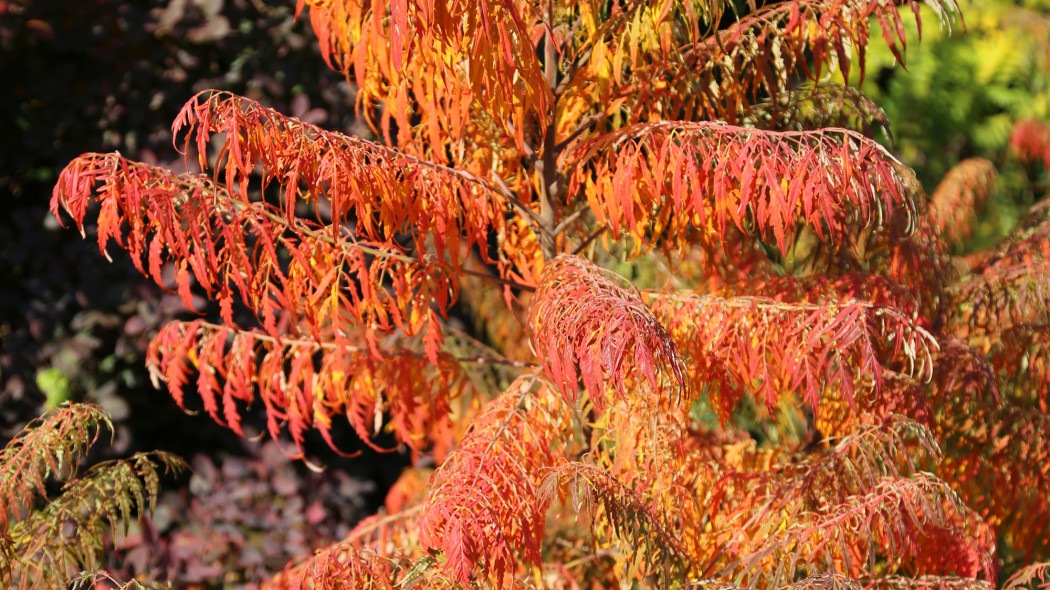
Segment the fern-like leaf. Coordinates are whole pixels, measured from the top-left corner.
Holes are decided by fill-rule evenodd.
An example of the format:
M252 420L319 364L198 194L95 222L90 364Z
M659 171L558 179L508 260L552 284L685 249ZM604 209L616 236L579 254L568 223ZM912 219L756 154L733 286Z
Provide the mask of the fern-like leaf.
M990 267L979 274L972 275L953 285L946 294L948 301L941 321L947 331L957 336L972 337L987 334L1001 334L1014 326L1028 324L1045 326L1050 325L1050 258L1010 266L998 265Z
M333 416L345 415L362 441L382 451L371 439L387 428L397 440L419 453L435 442L446 442L451 437L449 416L451 400L471 391L471 384L461 366L447 354L436 355L432 361L425 352L402 349L375 352L365 347L284 337L275 338L259 330L245 330L197 321L167 324L151 342L146 360L155 384L164 381L179 407L185 407L184 395L193 371L197 373L195 389L209 415L241 435L241 405L249 405L258 397L267 409L267 427L275 441L286 428L300 452L307 429L316 428L334 449L330 436Z
M1045 199L1031 207L1012 230L1010 234L991 249L975 253L967 258L973 263L974 274L985 274L1000 268L1015 267L1043 260L1050 259L1050 199Z
M326 231L337 238L342 222L352 222L359 238L387 244L407 229L412 230L417 252L426 251L430 239L440 258L447 254L457 268L462 250L480 243L484 254L489 234L501 231L507 203L489 182L462 170L445 167L380 144L323 129L276 112L249 99L227 93L205 91L187 102L172 126L173 135L184 131L187 143L195 143L202 168L209 168L205 155L218 146L220 157L211 165L222 178L224 187L239 200L248 201L247 190L251 174L260 166L264 185L275 182L280 185L282 206L287 220L294 223L297 200L306 197L316 207L321 198L330 201L331 225ZM221 144L213 145L213 137L222 137Z
M998 179L994 164L982 158L972 158L960 162L950 170L938 186L930 201L930 212L934 226L942 233L949 242L961 242L971 236L971 220L982 208L996 184Z
M310 18L324 58L330 66L354 77L366 115L377 102L382 108L381 124L387 141L405 144L417 141L438 150L446 137L462 138L472 106L478 106L495 121L508 122L507 131L521 145L526 114L543 113L554 101L535 53L535 30L542 25L543 12L532 3L513 0L448 1L400 0L390 3L362 3L356 0L298 0L298 10L310 3ZM414 138L409 120L418 117L423 132ZM426 108L419 107L412 98L425 102ZM391 129L396 123L398 136L393 136Z
M830 573L812 575L778 588L777 590L863 590L859 582L842 575ZM685 587L690 589L701 590L744 590L743 587L725 581L714 579L710 579L692 582Z
M878 24L884 40L898 62L903 63L906 42L903 18L898 3L885 1L841 0L790 0L766 5L744 16L724 29L679 49L679 53L657 68L653 68L639 84L643 94L639 107L655 103L662 107L659 111L675 113L684 111L687 116L734 121L737 116L748 111L748 106L756 96L769 96L778 101L799 77L815 81L823 80L826 68L837 67L843 79L849 80L851 68L857 67L862 82L866 68L865 57L874 22ZM940 16L942 24L947 23L959 9L953 0L936 0L926 3ZM904 3L918 16L918 1Z
M689 361L689 382L696 388L709 387L713 405L724 421L745 392L751 391L770 408L787 392L796 392L813 407L818 407L821 395L829 387L838 389L848 401L852 399L858 376L869 379L876 390L882 386L884 365L892 361L920 378L929 378L933 367L931 352L937 345L931 334L895 310L858 301L811 303L789 303L750 297L725 298L684 293L656 294L653 311L664 322Z
M1050 562L1032 563L1019 570L1004 583L1003 590L1017 590L1023 588L1027 588L1031 590L1043 590L1050 586Z
M75 477L75 471L87 450L98 439L100 428L109 426L109 419L95 406L79 404L61 408L54 413L32 422L5 447L0 457L0 499L4 511L0 534L0 582L12 588L64 587L79 570L95 570L101 562L105 551L122 532L126 536L130 523L153 511L161 475L186 468L181 460L167 453L139 453L127 459L103 462L95 465L82 476ZM44 485L50 477L67 480L59 495L50 498ZM37 498L46 500L41 509L34 509Z
M786 131L809 131L827 128L845 128L859 133L873 139L877 129L892 139L889 121L885 112L879 105L855 88L827 82L822 82L793 90L776 100L769 100L750 106L745 121L750 127Z
M13 565L16 572L11 581L21 588L34 588L40 585L63 584L77 571L94 567L101 563L105 549L121 531L126 534L130 522L152 512L162 474L184 468L182 461L165 453L136 454L128 459L97 464L83 476L67 484L59 496L50 500L44 509L11 528L12 550L17 557Z
M621 400L627 398L626 384L632 376L655 391L661 387L661 376L667 374L667 380L683 384L683 365L677 349L664 328L645 305L636 290L615 274L604 270L579 257L563 255L545 264L538 289L530 302L529 321L531 342L545 369L566 399L575 402L577 398L577 378L581 378L590 399L597 409L605 407L608 388L614 389Z
M514 574L527 564L536 565L541 561L540 544L543 538L546 505L540 493L545 470L564 461L571 451L565 433L572 433L571 418L564 402L543 385L537 394L530 391L532 377L521 377L505 392L491 402L477 418L456 451L435 472L420 522L420 542L424 547L442 552L445 560L443 568L452 579L466 586L475 577L489 580L496 587L507 587Z
M689 233L700 231L699 242L715 241L730 227L756 232L775 242L783 254L792 244L798 222L809 224L823 241L838 242L861 226L881 226L892 213L902 208L908 221L915 214L895 159L880 145L854 132L840 129L800 132L772 132L704 122L659 122L633 125L582 143L570 157L573 166L569 194L584 193L599 222L608 224L614 237L626 233L648 243L669 240L672 244L699 241Z
M987 355L998 376L1000 390L1008 395L1003 396L1020 405L1036 405L1043 413L1050 413L1050 329L1044 325L1017 325L1003 332L1002 337L990 345Z
M342 234L338 224L325 226L285 217L274 206L237 199L202 175L180 174L124 159L119 154L86 154L71 162L60 175L50 207L55 214L63 207L82 231L90 203L100 201L98 243L103 253L112 241L127 249L139 271L165 286L165 263L172 263L176 286L185 304L192 309L192 283L194 279L219 303L225 322L231 323L235 297L253 310L271 337L278 337L276 322L283 313L306 333L318 339L323 333L336 342L361 329L374 343L375 333L399 330L410 335L436 329L431 302L443 313L457 296L448 267L432 257L411 258L403 255L403 249L392 243L359 242ZM379 288L388 276L393 289Z
M867 577L861 579L865 586L874 590L994 590L995 586L986 580L951 576L926 575L912 576L893 575L891 576Z
M345 544L337 544L318 551L303 563L287 569L262 585L265 590L337 590L351 588L365 590L394 590L396 586L396 574L389 561L368 550L364 550Z
M1045 122L1034 119L1028 119L1016 122L1009 143L1023 162L1030 163L1038 162L1043 164L1045 169L1050 170L1050 126Z
M630 560L636 569L633 575L638 578L654 578L660 581L659 587L671 587L674 583L695 574L697 568L659 515L654 512L640 496L608 473L595 466L577 462L569 462L555 467L548 472L541 494L546 504L556 492L562 500L570 499L569 506L576 514L589 514L592 518L592 533L597 537L594 541L595 546L607 544L606 538L615 538L626 545L623 552L632 556Z
M50 477L70 477L88 450L98 439L103 428L112 431L112 426L107 416L96 406L88 404L76 404L61 408L57 411L32 421L14 438L5 446L0 456L0 533L7 535L13 521L17 522L33 507L34 497L46 496L46 483Z
M920 473L907 478L890 477L879 481L870 492L846 498L843 502L812 513L771 534L757 546L722 570L736 572L736 578L752 586L762 583L778 584L795 576L797 572L816 567L822 570L850 572L874 557L875 543L900 556L922 555L933 547L945 550L944 539L927 537L941 529L949 530L948 538L962 542L967 550L975 556L978 566L970 575L994 579L996 568L993 558L994 544L988 535L972 537L969 528L985 526L959 499L948 485L935 477ZM768 571L765 564L774 564Z

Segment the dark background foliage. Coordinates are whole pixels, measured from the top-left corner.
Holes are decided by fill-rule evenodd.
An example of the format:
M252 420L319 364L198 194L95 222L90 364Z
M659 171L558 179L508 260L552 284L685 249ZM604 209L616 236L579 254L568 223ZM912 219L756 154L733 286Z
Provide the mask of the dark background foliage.
M116 150L135 159L178 169L186 168L171 139L170 124L185 101L207 87L229 90L328 128L355 131L353 90L320 59L307 21L294 19L294 2L251 0L172 0L151 2L119 0L0 0L0 256L0 441L8 439L33 416L64 401L95 401L113 416L117 432L113 443L99 455L123 455L136 450L169 449L193 463L196 472L170 484L155 518L125 542L126 556L108 565L126 576L143 573L212 588L235 584L281 569L287 560L344 535L351 523L375 509L407 458L394 454L342 460L318 444L316 463L330 466L324 474L310 473L301 463L288 461L277 447L240 439L203 415L185 415L166 392L153 389L144 367L145 348L157 327L186 311L178 298L141 277L125 256L110 262L101 256L88 228L87 240L59 225L47 210L52 187L63 166L82 152Z

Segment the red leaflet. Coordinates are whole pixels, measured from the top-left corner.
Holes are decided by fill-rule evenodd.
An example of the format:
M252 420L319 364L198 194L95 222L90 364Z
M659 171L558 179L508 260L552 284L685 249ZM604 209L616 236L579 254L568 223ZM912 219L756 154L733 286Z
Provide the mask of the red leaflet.
M207 414L240 434L240 410L258 397L267 409L270 435L277 440L286 429L300 452L306 429L316 428L328 440L333 417L345 415L362 441L382 451L371 441L385 423L399 442L420 453L436 442L448 443L450 403L471 390L471 383L457 363L441 353L431 359L407 350L383 351L378 357L364 346L354 347L318 343L286 336L275 339L261 331L219 326L197 321L188 323L176 322L166 325L150 344L148 366L154 379L164 381L180 407L186 407L183 392L192 370L196 370L197 391Z
M466 586L475 575L487 578L497 588L506 588L512 575L526 564L539 565L548 499L540 495L540 487L547 468L561 464L570 450L565 436L571 432L571 417L565 404L544 386L535 395L529 389L535 377L522 377L488 405L476 419L460 446L434 474L430 493L425 501L420 524L420 541L425 547L442 550L447 559L444 568L451 578Z
M819 304L780 302L754 297L725 298L685 293L657 294L652 304L653 313L668 327L686 360L688 384L694 388L709 387L714 406L724 422L730 418L728 413L745 393L753 393L771 409L782 396L790 392L798 394L815 409L826 389L833 389L851 402L857 385L867 380L876 391L882 387L882 374L885 366L896 367L923 380L929 380L933 366L931 354L938 344L928 332L895 310L855 300L841 302L825 301Z
M569 158L574 167L568 194L583 190L599 219L607 220L614 235L628 233L642 241L675 245L713 240L725 234L727 225L773 238L783 253L792 245L799 221L812 226L824 240L836 243L863 227L879 227L900 208L909 222L915 213L897 169L899 163L879 145L855 132L831 129L811 132L768 132L713 123L662 122L633 125L598 137L580 145ZM670 218L654 217L650 212L674 205Z
M428 310L427 315L428 319L424 335L425 350L425 354L428 360L435 366L439 365L439 356L443 340L440 327L436 313L432 310Z
M528 311L531 342L545 369L566 399L575 402L577 398L577 370L592 403L598 408L604 407L609 388L613 388L621 399L626 399L628 384L645 385L660 395L665 387L678 391L684 384L682 360L669 335L641 300L636 289L624 286L621 278L578 257L563 255L546 264Z

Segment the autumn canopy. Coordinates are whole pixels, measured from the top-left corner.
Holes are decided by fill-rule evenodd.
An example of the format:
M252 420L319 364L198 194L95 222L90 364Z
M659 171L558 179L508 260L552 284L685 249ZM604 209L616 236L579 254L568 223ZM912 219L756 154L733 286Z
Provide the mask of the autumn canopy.
M362 522L345 541L289 566L268 588L514 587L985 588L1032 556L1050 557L1050 419L1047 415L1050 288L1050 207L1034 206L1011 237L965 261L948 253L996 175L988 161L966 161L928 198L909 169L876 140L885 124L879 108L854 88L830 82L864 76L866 47L879 42L905 60L904 19L919 18L918 3L881 0L791 0L760 5L701 0L322 0L300 3L327 61L356 87L358 115L373 129L372 140L326 130L227 92L205 91L189 99L172 126L175 142L201 171L179 174L112 154L84 154L66 166L55 188L52 211L80 228L95 226L101 251L126 250L139 270L192 303L201 294L216 304L205 315L161 329L148 351L150 373L185 408L198 408L242 435L247 408L264 406L267 432L298 456L309 433L351 428L367 444L411 450L417 464L389 494L386 513ZM963 26L953 1L932 0L933 26Z

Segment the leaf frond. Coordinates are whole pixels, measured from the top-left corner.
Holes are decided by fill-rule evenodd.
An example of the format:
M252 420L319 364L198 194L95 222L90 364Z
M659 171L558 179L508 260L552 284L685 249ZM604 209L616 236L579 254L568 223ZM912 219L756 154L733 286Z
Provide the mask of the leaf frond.
M545 264L537 292L532 297L529 310L529 325L531 342L547 373L566 399L576 402L580 377L591 402L598 408L604 408L608 388L614 389L620 399L627 399L626 382L632 378L645 383L654 391L660 391L662 375L667 383L682 385L684 365L676 347L667 332L646 306L633 286L626 286L624 279L581 258L569 255L562 255Z
M71 478L90 447L98 440L103 429L112 431L111 421L97 406L89 404L75 404L61 407L56 411L32 421L17 435L7 443L0 455L0 535L7 535L13 522L18 522L33 508L35 497L46 497L46 482L50 477Z
M998 335L1014 326L1026 324L1046 326L1050 324L1050 258L1012 265L992 265L979 274L971 275L951 286L946 294L948 301L941 321L947 332L962 337L979 337L985 334Z
M759 278L730 285L724 291L726 296L749 296L764 297L783 302L817 304L833 301L843 304L853 301L867 302L874 306L893 309L908 317L926 330L932 329L931 322L921 314L919 302L911 291L900 283L886 276L862 271L855 271L841 274L831 274L819 273L800 276L784 275Z
M914 231L896 222L885 232L876 232L869 234L865 247L867 271L872 273L882 275L904 287L918 305L921 316L935 320L950 303L944 291L958 279L958 273L948 253L948 245L934 225L930 215L919 215ZM914 200L919 201L923 198L920 187L913 187Z
M824 390L835 387L848 401L853 398L858 375L867 378L875 390L882 386L884 368L890 363L921 379L928 379L933 371L932 352L938 344L931 334L896 310L854 300L839 302L826 301L820 304L782 302L756 297L727 298L687 293L667 293L654 296L652 307L655 315L663 321L688 360L690 387L707 388L711 395L712 404L723 420L727 420L732 410L745 392L752 392L770 408L787 392L797 392L807 404L817 408Z
M367 117L375 102L383 108L381 126L388 143L410 144L414 140L439 152L446 136L462 138L475 106L495 119L521 146L527 114L545 113L554 99L537 56L538 34L554 25L545 21L546 14L535 3L508 0L452 1L400 0L386 4L363 4L356 0L298 0L298 10L310 3L310 19L327 65L352 77L359 89L358 101ZM419 118L418 133L413 132L412 118ZM394 137L391 127L396 125L398 134Z
M713 123L664 122L633 125L582 143L570 158L573 165L569 194L583 193L598 222L608 224L613 235L630 234L648 243L667 241L678 244L719 240L729 226L773 240L783 255L794 241L799 221L812 227L821 241L835 243L868 226L880 227L899 211L909 227L915 213L898 163L882 146L854 132L840 129L798 132L772 132Z
M680 545L673 532L664 524L664 520L651 509L638 493L626 486L614 477L596 466L578 462L568 462L548 470L541 492L546 504L556 492L563 500L570 499L569 506L576 514L589 514L595 545L600 544L599 538L614 537L626 545L622 553L630 556L626 560L634 571L627 575L638 578L656 578L659 588L673 587L696 573L698 567Z
M1005 331L1000 338L991 343L987 355L997 374L999 389L1004 393L1004 397L1019 405L1036 405L1043 413L1050 413L1050 332L1045 325L1016 325Z
M652 103L660 104L662 112L685 112L688 119L697 116L734 122L759 95L779 100L797 78L819 81L834 68L848 81L852 67L857 67L862 84L866 68L865 56L872 32L872 24L877 23L887 46L898 62L904 64L905 36L904 20L898 3L885 1L871 2L860 0L791 0L766 5L743 16L726 28L679 50L671 59L641 76L637 87L627 86L621 92L642 90L644 100L639 100L639 110ZM935 0L927 3L938 15L942 24L948 24L959 11L954 0ZM905 2L914 14L918 17L918 2Z
M971 410L964 423L953 427L950 423L935 426L947 430L942 436L946 441L947 457L938 470L938 475L950 482L960 495L1013 546L1025 548L1026 560L1050 550L1050 502L1043 490L1050 488L1050 474L1043 468L1050 460L1050 417L1037 408L1018 407L1007 403L997 407L989 404L977 406Z
M396 149L321 128L281 114L247 98L223 92L205 91L188 101L171 127L175 137L184 130L187 143L194 142L201 159L201 168L209 167L204 159L216 136L221 137L219 156L211 166L228 191L243 202L248 200L247 189L250 175L261 166L263 184L277 183L281 189L281 203L287 219L294 222L297 199L308 198L315 207L322 198L330 202L332 231L346 221L354 224L357 235L383 244L394 240L398 234L412 228L417 251L426 251L429 237L440 258L447 254L458 267L461 245L468 249L475 244L486 245L489 234L501 231L506 202L501 191L484 179L463 170L446 167Z
M1028 588L1032 590L1044 589L1050 586L1050 562L1040 562L1031 564L1021 569L1008 579L1003 586L1003 590L1015 590L1021 588Z
M315 341L284 337L274 338L259 330L247 330L195 321L167 324L151 342L147 355L147 365L156 384L163 381L180 407L185 407L184 396L193 371L197 373L195 390L211 418L242 435L241 408L259 398L267 409L267 430L276 441L286 428L301 455L306 430L316 428L334 449L331 433L333 416L345 415L362 441L376 449L385 451L371 439L385 430L392 433L396 441L420 453L434 444L447 445L450 438L451 400L470 393L473 388L460 363L445 353L434 357L406 348L385 351L373 350L364 345L353 347L345 340L324 345Z
M984 274L999 268L1014 267L1042 260L1050 259L1050 199L1045 199L1031 207L1012 230L1008 236L991 249L975 253L967 258L973 264L973 273Z
M894 575L866 578L861 578L866 587L875 590L994 590L995 586L986 580L952 576L925 575L917 576L907 576Z
M63 207L82 231L90 203L99 201L98 241L101 252L112 242L127 250L138 270L164 287L172 278L185 305L193 310L193 281L219 302L223 319L230 324L236 298L253 310L271 337L278 337L277 322L280 316L318 340L323 334L338 341L341 333L364 329L374 346L375 333L399 331L409 335L424 333L437 345L442 340L437 314L444 314L458 296L450 265L431 255L408 256L395 242L366 242L344 234L338 224L321 225L282 215L274 205L237 199L203 175L181 174L124 159L118 154L84 154L62 170L50 207L55 214Z
M1046 170L1050 170L1050 126L1045 122L1034 119L1027 119L1016 122L1009 141L1011 147L1022 161L1028 163L1041 162Z
M156 582L144 584L138 580L133 579L123 583L104 570L82 571L71 580L70 590L87 590L101 587L103 582L108 590L170 590L173 585Z
M10 532L14 561L0 569L13 569L17 588L64 585L77 570L96 568L101 561L106 546L122 532L126 535L130 522L152 511L158 493L160 478L163 474L182 470L186 466L181 460L167 453L139 453L125 460L110 461L97 464L81 477L66 484L60 495L50 500L44 508L11 527Z
M979 213L998 181L998 177L994 164L982 158L970 158L955 165L940 182L930 200L930 212L933 224L949 242L960 243L971 236L971 222L974 216Z
M942 454L929 429L904 417L895 417L879 425L865 425L848 435L832 441L833 445L796 462L783 458L771 459L768 466L761 463L753 465L722 462L721 468L725 470L710 492L715 499L722 498L723 526L729 534L722 544L731 547L746 535L755 540L788 526L807 511L825 509L873 489L884 479L908 477L937 462Z
M848 497L842 502L802 515L782 529L774 532L721 571L734 572L737 580L752 587L760 583L776 586L783 580L793 579L797 572L816 567L826 571L838 571L850 576L854 569L875 558L878 545L888 550L894 562L908 556L920 555L930 547L938 547L928 536L942 529L948 531L948 537L959 541L977 557L980 567L970 575L993 576L996 569L993 561L994 545L986 546L967 531L977 519L944 482L928 474L917 473L907 478L889 477L879 480L870 492Z
M318 551L302 564L288 568L261 586L266 590L337 590L347 588L366 590L393 590L398 587L395 572L389 560L377 555L373 552L345 544L337 544Z
M445 559L442 569L454 580L467 586L474 577L486 579L497 587L505 587L524 564L539 565L541 556L540 547L544 535L546 505L539 491L546 469L565 461L572 450L566 437L572 433L572 418L565 403L544 384L536 394L529 390L536 377L521 377L502 394L487 405L464 437L459 447L435 472L420 522L420 543L426 548L441 552Z
M833 573L826 573L812 575L781 587L778 590L863 590L859 582L848 577ZM691 582L686 588L698 590L744 590L743 587L727 582L713 579Z
M880 106L858 89L829 82L821 82L796 88L780 95L777 101L770 99L750 106L742 121L751 127L785 131L811 131L826 128L846 128L873 139L878 130L892 140L889 121L885 112Z

